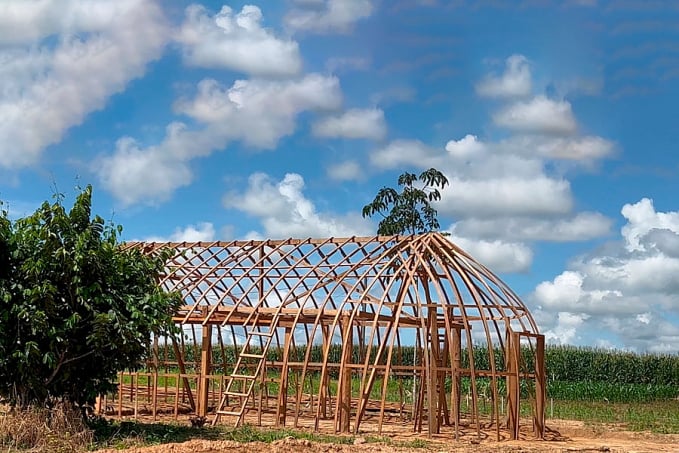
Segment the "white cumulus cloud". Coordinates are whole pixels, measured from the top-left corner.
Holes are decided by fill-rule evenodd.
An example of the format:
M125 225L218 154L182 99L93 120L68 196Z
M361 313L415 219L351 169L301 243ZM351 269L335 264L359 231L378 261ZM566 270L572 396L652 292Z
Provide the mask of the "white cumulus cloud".
M346 181L363 179L363 169L359 163L353 160L348 160L329 166L327 169L327 173L330 178L337 181Z
M176 110L202 123L219 126L220 133L228 138L241 140L247 145L257 148L268 149L274 148L282 137L294 132L296 115L304 111L328 111L338 109L343 101L338 79L317 74L309 74L300 79L273 81L257 79L245 80L238 80L230 87L225 87L215 80L204 80L199 83L197 95L191 99L177 101Z
M499 98L524 97L530 95L532 90L532 81L530 67L527 59L522 55L513 55L506 59L506 65L505 72L499 76L492 74L488 75L475 86L477 94L484 97Z
M577 130L577 124L569 102L553 100L541 95L539 95L528 101L518 101L499 111L493 115L493 121L498 125L515 131L524 132L550 134L574 134Z
M168 125L164 139L160 143L144 146L132 137L119 138L113 153L102 157L97 161L95 169L103 184L123 205L138 203L151 204L166 201L177 188L190 184L194 178L189 164L193 159L206 156L229 145L232 141L239 141L255 149L273 149L281 138L295 132L297 115L305 111L327 111L339 108L343 99L337 78L311 74L302 78L286 80L266 80L262 79L238 80L230 87L224 87L214 80L208 79L199 82L195 97L178 101L175 109L197 122L197 126L188 126L184 123L174 122Z
M573 201L569 181L561 179L555 179L543 175L530 178L523 178L508 176L489 179L465 179L454 177L450 178L450 185L442 190L442 201L436 205L442 213L454 215L465 215L475 217L495 217L499 215L562 215L567 214L573 209Z
M380 109L351 109L337 116L331 116L323 118L315 123L312 130L314 135L321 137L334 138L363 139L380 140L384 138L387 132L387 126L384 116L384 112Z
M151 236L142 240L145 242L201 242L214 241L216 234L215 228L213 224L209 222L201 222L194 225L189 225L183 228L179 227L174 230L174 232L167 237L159 236Z
M404 140L400 139L389 142L386 146L380 148L372 152L370 156L371 163L376 167L382 169L390 169L405 165L412 165L418 167L427 167L436 166L443 161L437 150L432 148L417 140Z
M245 5L239 13L235 13L230 7L225 5L216 15L210 16L204 6L195 4L186 8L186 18L179 31L177 40L182 46L184 60L191 65L212 68L225 68L257 76L290 76L298 74L303 66L297 42L289 39L280 38L262 26L262 12L257 6Z
M368 17L374 12L374 6L372 0L321 0L311 2L307 1L299 2L284 17L285 24L292 30L320 33L346 32L350 30L357 21Z
M533 240L560 242L579 241L592 239L604 236L610 232L612 221L608 217L596 212L581 212L573 216L554 219L516 216L517 217L484 218L472 217L458 221L455 225L455 232L464 235L472 234L480 238L503 238L509 240L518 240L522 241Z
M596 136L566 137L557 137L538 135L517 135L500 142L502 147L518 155L537 156L557 160L577 162L587 165L591 162L607 157L613 154L615 147L614 143L609 140Z
M224 196L223 203L226 208L235 209L258 219L264 229L263 233L252 232L247 235L253 237L285 238L290 237L300 238L311 237L345 237L355 235L370 235L375 228L358 213L338 214L327 212L319 212L313 202L305 196L303 189L305 184L302 176L295 173L286 174L282 180L278 181L263 173L256 173L249 176L247 189L243 192L231 191Z
M454 233L448 238L454 243L467 252L479 262L493 271L498 273L517 272L522 272L528 270L532 264L533 254L532 250L525 244L518 242L507 242L500 240L487 240L471 238L459 236Z
M476 136L468 134L465 137L459 140L450 140L446 145L445 150L453 157L459 159L464 159L479 156L486 151L487 146L478 140Z
M642 239L647 236L655 230L665 230L675 234L679 234L679 212L656 212L652 200L648 198L643 198L638 203L624 205L621 212L628 222L622 229L622 234L625 240L625 246L628 251L642 251L646 249L642 243Z
M565 242L592 240L610 234L612 220L597 212L578 212L567 173L555 172L553 168L589 168L615 151L614 143L601 137L578 135L575 121L570 104L539 97L525 101L511 101L505 122L513 131L508 137L495 141L486 141L472 134L449 140L443 149L415 140L400 139L389 142L371 152L370 161L376 169L423 169L434 167L446 174L450 184L441 190L442 198L433 204L440 216L457 219L450 229L456 241L462 242L483 262L499 272L524 271L530 267L532 260L532 246L536 241ZM508 75L522 73L525 61L517 57L508 62ZM667 248L675 246L672 236L659 232L653 240ZM488 78L483 89L490 90L490 81L500 83L500 78ZM679 240L674 249L679 257ZM514 94L527 93L527 89Z
M81 0L45 1L6 0L0 3L0 119L0 167L15 168L32 165L38 162L45 148L60 141L68 129L82 123L89 113L102 108L113 94L123 91L131 80L143 75L149 62L159 57L170 35L163 12L153 0L100 0L96 2Z
M531 299L543 311L542 319L548 319L547 314L566 312L586 319L582 329L596 332L600 335L616 338L618 344L634 349L662 352L672 348L679 348L679 283L676 277L679 273L679 211L657 212L650 199L643 199L636 203L626 204L621 211L627 222L622 228L620 239L575 260L560 274L550 281L544 281L536 287Z
M558 344L572 344L578 337L578 329L588 317L587 315L579 314L575 314L567 312L558 312L557 319L555 326L544 332L547 341Z

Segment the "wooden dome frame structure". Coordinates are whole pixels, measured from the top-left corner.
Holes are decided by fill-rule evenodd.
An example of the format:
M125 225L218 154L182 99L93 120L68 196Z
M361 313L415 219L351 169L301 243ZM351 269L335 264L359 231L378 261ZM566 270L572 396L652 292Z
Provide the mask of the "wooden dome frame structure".
M150 254L169 248L175 251L160 282L164 290L180 292L185 302L173 319L186 333L193 332L196 385L187 384L185 344L172 343L185 387L196 415L220 422L307 426L316 430L332 427L336 432L358 432L368 418L380 434L384 426L396 422L433 435L448 429L458 439L461 432L481 434L481 430L497 431L497 438L518 439L521 399L530 401L534 435L543 438L545 393L544 340L531 314L515 293L494 274L439 232L420 235L336 238L165 243L128 243L126 247L139 247ZM155 372L160 364L158 345L169 341L155 338ZM483 410L479 403L482 393L491 408ZM225 352L231 346L235 357L227 359ZM388 398L396 386L399 398ZM157 404L154 392L153 414Z

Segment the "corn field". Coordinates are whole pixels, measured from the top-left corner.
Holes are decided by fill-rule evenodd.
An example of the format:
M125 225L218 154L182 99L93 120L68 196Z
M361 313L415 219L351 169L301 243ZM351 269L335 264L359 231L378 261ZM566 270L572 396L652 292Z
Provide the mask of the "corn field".
M545 355L548 379L554 381L580 382L585 381L600 381L615 384L643 384L679 386L679 355L641 354L584 347L564 346L548 346L545 351ZM222 349L213 347L213 363L230 365L234 363L240 347L226 346ZM477 369L490 369L487 347L479 345L474 348L474 358ZM395 364L413 365L414 347L402 347L402 355L395 354L393 358ZM184 361L188 364L195 363L200 354L200 345L186 344ZM340 362L343 346L335 344L330 347L330 362ZM323 352L321 346L312 346L310 362L321 362ZM307 349L291 349L289 360L301 361ZM503 370L503 355L498 347L495 353L497 369ZM364 360L365 351L361 351L358 347L354 347L353 354L354 361ZM280 352L276 350L269 350L268 355L270 360L281 360ZM167 357L160 356L160 360L177 361L169 347ZM527 349L523 357L531 356ZM377 348L372 348L372 357L375 353ZM421 351L417 357L423 357ZM466 355L461 358L466 361ZM463 362L463 366L469 365Z

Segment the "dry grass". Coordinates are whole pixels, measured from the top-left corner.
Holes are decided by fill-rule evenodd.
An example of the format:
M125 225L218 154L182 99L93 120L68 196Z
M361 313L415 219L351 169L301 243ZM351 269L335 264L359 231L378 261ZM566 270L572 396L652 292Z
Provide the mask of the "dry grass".
M21 411L0 413L0 446L6 451L22 450L38 453L45 452L66 453L82 451L92 444L93 434L82 419L81 413L61 405L51 410L43 409L32 409Z

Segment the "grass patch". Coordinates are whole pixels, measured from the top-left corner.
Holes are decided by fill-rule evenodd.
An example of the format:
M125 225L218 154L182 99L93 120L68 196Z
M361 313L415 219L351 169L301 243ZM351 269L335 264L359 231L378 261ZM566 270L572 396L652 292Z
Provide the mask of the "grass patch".
M670 400L679 397L679 388L675 385L644 384L628 383L618 383L590 381L573 382L559 381L547 381L547 395L561 401L563 400L600 401L622 403L642 403L659 400Z
M547 409L548 417L564 419L579 420L590 423L620 424L633 431L649 431L666 434L673 433L679 433L679 401L673 400L669 401L657 401L649 403L617 403L570 401L554 401L553 407L548 400Z
M432 445L429 441L422 439L417 439L405 441L400 441L394 440L389 437L383 436L366 436L366 443L377 443L395 447L404 448L428 448Z
M137 446L156 445L170 443L179 443L194 439L213 440L229 440L241 443L259 442L270 443L287 438L302 439L320 443L347 444L353 444L355 437L351 436L327 435L283 428L268 429L245 425L237 428L217 427L205 427L199 428L167 423L146 423L130 421L114 422L99 420L92 424L94 435L93 449L106 448L127 448Z
M145 423L129 421L113 422L100 420L92 425L94 433L94 441L91 445L91 449L110 448L120 449L133 447L171 443L179 443L194 439L213 440L229 440L241 443L259 442L264 443L271 443L288 438L306 440L317 443L353 445L357 436L347 435L331 435L284 428L263 428L247 425L236 428L219 427L199 428L161 423ZM415 448L428 448L431 444L423 439L417 439L406 441L395 441L389 437L379 436L369 436L365 438L367 443L378 443L396 447Z
M223 439L221 428L199 428L167 423L144 423L132 421L110 421L102 419L98 419L90 424L94 435L92 449L107 448L114 448L121 449L136 446L155 445L169 443L179 443L194 439L216 440Z
M430 444L429 442L423 439L413 439L415 440L405 441L400 441L395 443L395 446L406 448L429 448Z
M255 442L271 443L283 439L291 437L295 439L302 439L320 443L348 444L352 444L355 438L351 436L328 435L283 428L260 428L249 425L245 425L237 428L226 430L223 435L222 439L231 440L242 443Z

